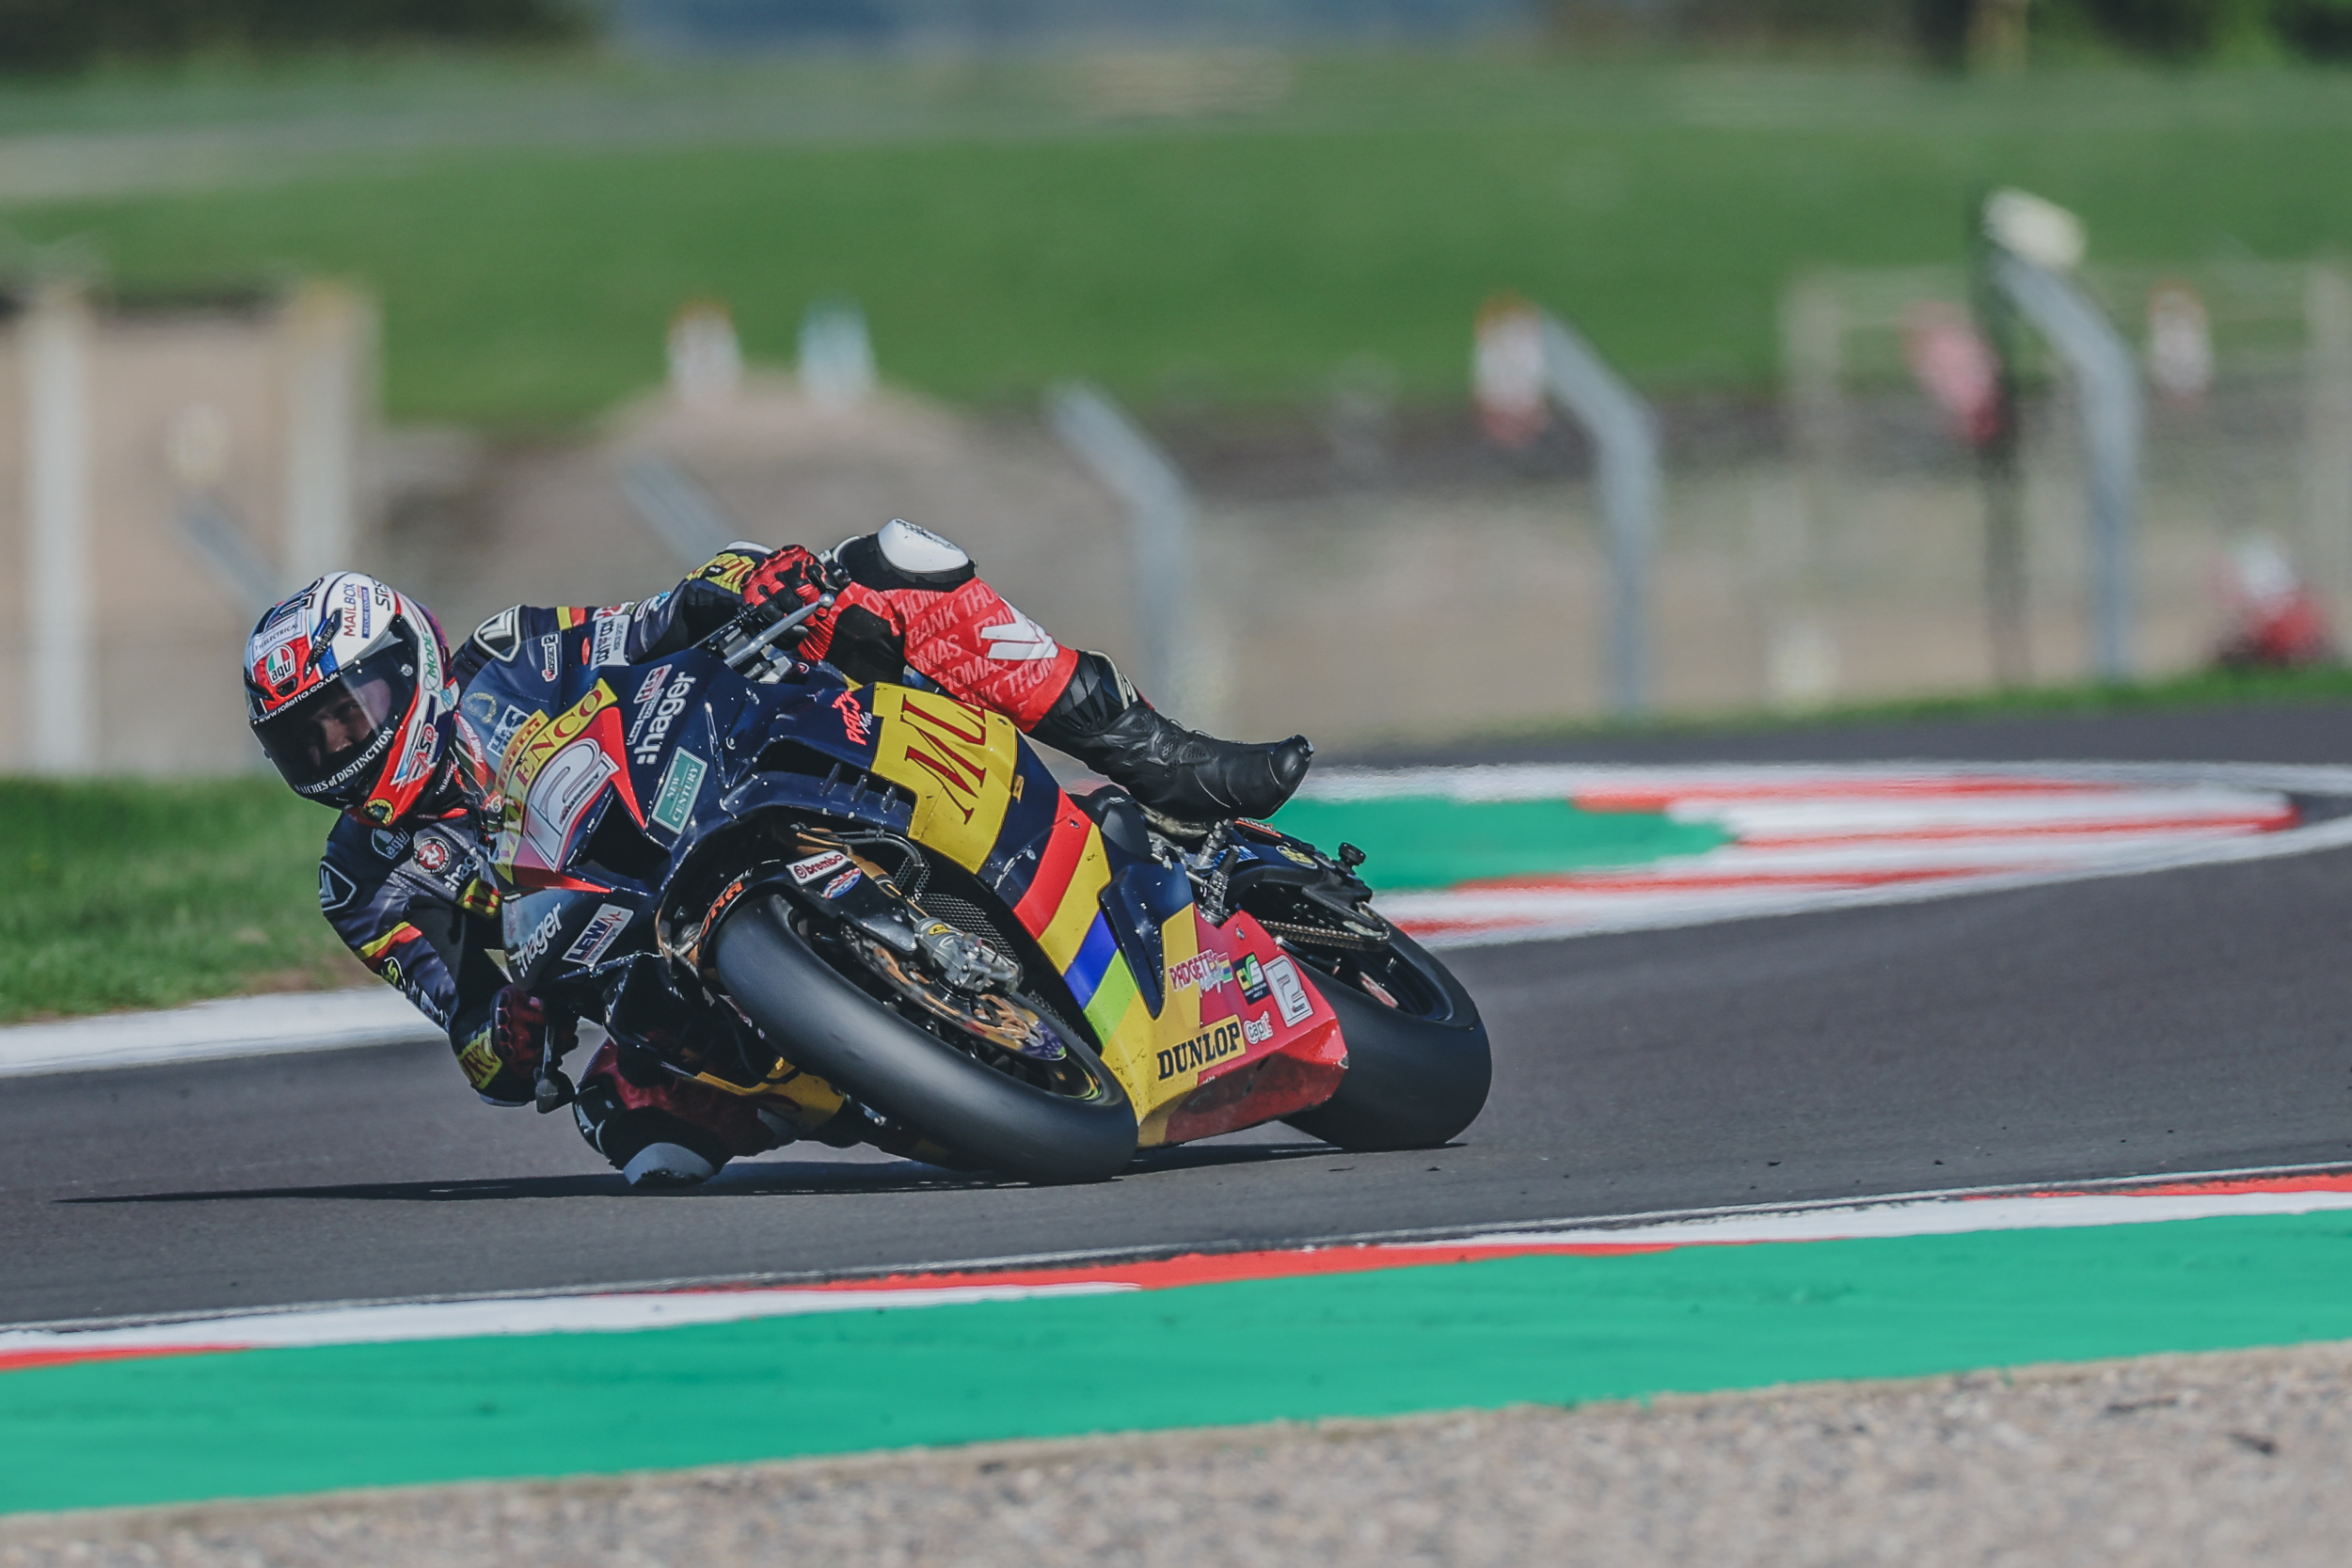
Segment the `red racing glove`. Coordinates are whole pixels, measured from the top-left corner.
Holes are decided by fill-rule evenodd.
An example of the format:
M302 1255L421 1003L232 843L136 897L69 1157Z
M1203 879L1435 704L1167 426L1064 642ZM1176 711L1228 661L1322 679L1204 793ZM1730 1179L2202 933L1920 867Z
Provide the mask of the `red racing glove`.
M755 608L780 598L804 605L818 598L827 587L823 563L808 549L795 544L774 551L745 578L741 595L746 605Z
M564 1016L550 1020L544 1004L520 985L507 985L494 998L490 1019L457 1054L460 1067L479 1096L501 1106L533 1102L542 1056L552 1036L557 1061L577 1045L576 1021Z

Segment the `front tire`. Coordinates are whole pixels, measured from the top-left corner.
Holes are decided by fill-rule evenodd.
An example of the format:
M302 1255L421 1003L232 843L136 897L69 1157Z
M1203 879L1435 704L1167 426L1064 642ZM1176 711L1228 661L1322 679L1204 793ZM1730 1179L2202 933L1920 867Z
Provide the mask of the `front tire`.
M1491 1085L1491 1054L1486 1030L1469 993L1441 963L1402 932L1392 932L1385 948L1365 958L1306 953L1318 990L1338 1016L1349 1061L1337 1094L1318 1108L1285 1118L1295 1129L1349 1150L1373 1151L1427 1148L1446 1144L1469 1127L1483 1110Z
M1104 1180L1125 1167L1136 1150L1136 1125L1129 1101L1117 1080L1080 1040L1062 1040L1093 1080L1092 1093L1085 1100L1054 1093L991 1067L891 1010L830 965L793 927L791 905L778 895L748 897L726 920L715 941L715 965L732 999L782 1055L943 1146L994 1169L1042 1182Z

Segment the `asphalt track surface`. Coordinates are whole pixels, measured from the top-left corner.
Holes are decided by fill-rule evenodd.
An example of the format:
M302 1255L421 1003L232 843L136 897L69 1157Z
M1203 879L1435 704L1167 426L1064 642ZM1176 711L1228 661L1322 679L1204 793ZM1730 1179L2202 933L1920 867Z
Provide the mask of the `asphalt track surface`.
M1346 1155L1279 1128L1149 1156L1117 1181L1070 1189L998 1184L867 1155L780 1149L691 1195L631 1196L560 1117L479 1107L441 1050L405 1047L11 1081L0 1102L0 1324L167 1314L280 1304L870 1269L1081 1250L1207 1246L1993 1185L2352 1161L2352 850L1932 901L1454 954L1488 1020L1498 1061L1490 1108L1454 1148L1415 1153ZM1478 760L2352 760L2352 705L1689 736L1491 752Z

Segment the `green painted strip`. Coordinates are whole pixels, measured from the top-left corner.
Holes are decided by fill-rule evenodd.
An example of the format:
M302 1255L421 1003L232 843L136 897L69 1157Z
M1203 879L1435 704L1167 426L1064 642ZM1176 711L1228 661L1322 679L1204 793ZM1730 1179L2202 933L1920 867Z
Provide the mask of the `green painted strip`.
M1123 953L1116 953L1113 957L1097 990L1089 998L1084 1009L1099 1038L1109 1042L1131 1005L1140 996L1137 984Z
M1368 852L1362 875L1382 890L1446 887L1471 879L1645 864L1666 857L1697 853L1729 841L1730 834L1713 823L1678 823L1659 813L1587 813L1566 800L1464 801L1441 796L1419 795L1348 800L1294 800L1275 818L1282 830L1329 849L1345 840Z
M557 1336L277 1351L49 1368L0 1376L0 1510L53 1509L454 1480L615 1471L1012 1437L1609 1398L2352 1337L2352 1216L2211 1219L2125 1227L1506 1260L1078 1298L796 1318L616 1336Z

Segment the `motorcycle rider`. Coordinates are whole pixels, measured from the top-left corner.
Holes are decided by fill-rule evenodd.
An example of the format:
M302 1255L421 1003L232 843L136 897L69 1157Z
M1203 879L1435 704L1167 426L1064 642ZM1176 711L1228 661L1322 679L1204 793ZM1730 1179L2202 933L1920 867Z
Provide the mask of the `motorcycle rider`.
M460 1068L486 1104L532 1104L544 1052L558 1059L576 1043L574 1024L506 975L506 951L527 939L501 925L501 896L491 879L485 804L518 709L501 726L464 703L470 682L493 660L535 659L551 682L562 668L644 663L688 648L750 607L835 600L807 620L799 657L826 659L856 681L902 680L910 670L955 698L990 708L1120 784L1169 826L1272 814L1302 781L1313 751L1302 736L1266 746L1227 743L1173 723L1143 699L1105 655L1065 648L982 580L963 550L930 531L898 520L817 555L801 546L731 546L675 587L643 602L595 608L514 606L485 622L453 655L430 610L359 573L330 573L263 614L246 646L244 669L250 723L265 752L298 795L340 808L320 865L323 911L358 958L446 1030ZM589 1064L572 1103L581 1134L635 1185L691 1185L708 1179L729 1159L787 1142L795 1130L744 1100L682 1078L632 1083L609 1041Z

